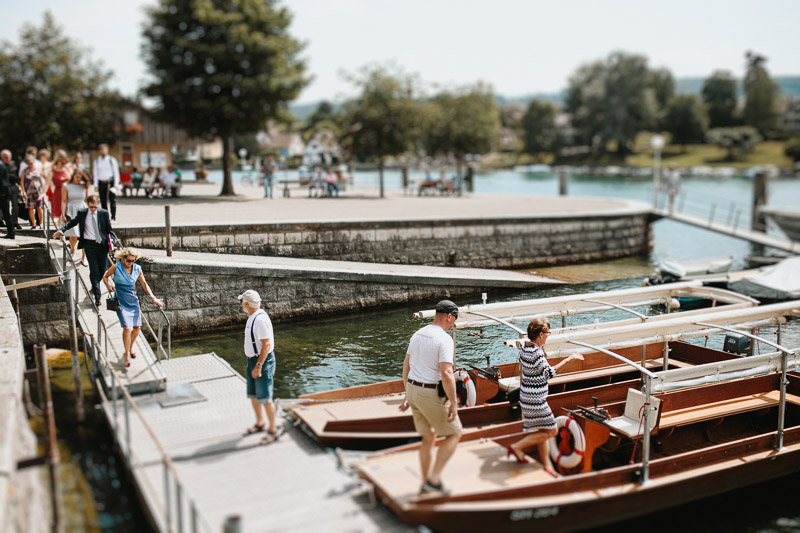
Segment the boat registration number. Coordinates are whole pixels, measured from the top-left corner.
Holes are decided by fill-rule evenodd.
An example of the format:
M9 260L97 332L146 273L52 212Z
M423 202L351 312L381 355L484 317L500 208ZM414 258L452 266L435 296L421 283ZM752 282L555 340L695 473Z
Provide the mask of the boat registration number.
M556 505L552 507L547 507L532 509L527 509L515 510L510 513L510 521L518 521L551 517L558 515L559 509Z

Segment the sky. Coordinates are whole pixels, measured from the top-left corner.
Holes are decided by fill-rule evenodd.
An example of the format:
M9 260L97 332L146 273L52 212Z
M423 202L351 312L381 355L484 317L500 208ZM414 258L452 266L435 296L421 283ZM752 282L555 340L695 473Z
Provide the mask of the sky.
M675 77L706 77L720 68L742 77L745 51L753 50L768 58L767 67L772 75L800 75L800 33L796 25L800 17L800 0L673 0L669 2L618 0L402 0L286 0L282 2L294 15L290 33L307 44L303 53L313 79L296 103L341 100L357 92L341 74L357 72L363 66L392 62L408 73L416 73L426 83L443 87L471 84L480 80L491 84L497 93L510 97L557 92L566 87L570 76L581 64L604 58L616 50L647 55L651 68L668 68ZM156 0L29 0L4 7L2 40L18 41L18 27L26 22L40 25L44 11L50 9L69 37L90 49L92 55L115 73L110 84L126 96L134 96L147 77L140 55L141 33L146 20L145 9Z

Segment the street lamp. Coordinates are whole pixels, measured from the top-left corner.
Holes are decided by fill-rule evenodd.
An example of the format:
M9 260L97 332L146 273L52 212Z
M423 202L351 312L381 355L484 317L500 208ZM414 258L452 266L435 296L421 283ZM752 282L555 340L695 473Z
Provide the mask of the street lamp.
M653 177L653 207L657 209L658 192L660 177L660 167L661 151L664 146L664 136L657 134L651 138L651 146L654 150Z

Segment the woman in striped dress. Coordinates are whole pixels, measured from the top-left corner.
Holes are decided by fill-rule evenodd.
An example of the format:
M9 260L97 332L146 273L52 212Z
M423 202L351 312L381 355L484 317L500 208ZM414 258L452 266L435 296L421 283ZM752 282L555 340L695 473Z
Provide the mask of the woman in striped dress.
M553 367L549 365L543 347L550 333L550 322L545 318L534 318L528 325L527 330L528 340L520 349L521 375L520 402L523 414L523 431L531 433L507 448L508 456L513 455L520 464L529 462L524 453L526 448L537 444L542 464L547 472L555 476L549 454L549 439L557 434L555 418L547 402L548 390L548 380L556 375L557 370L573 359L583 360L583 356L579 354L571 355Z

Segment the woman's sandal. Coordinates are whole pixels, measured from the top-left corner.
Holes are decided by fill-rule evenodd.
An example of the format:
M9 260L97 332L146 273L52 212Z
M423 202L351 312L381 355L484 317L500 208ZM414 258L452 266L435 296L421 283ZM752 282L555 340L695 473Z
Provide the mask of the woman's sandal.
M518 463L529 463L530 461L523 455L520 459L520 457L510 445L506 447L507 451L507 455L506 458L511 457L509 456L514 456L514 457Z
M130 356L133 360L134 359L136 358L136 354L133 352L131 352Z
M267 445L273 443L279 439L280 435L277 431L269 430L259 443L261 445Z
M246 430L243 434L245 436L264 431L266 428L266 424L256 424L246 429L248 430Z

